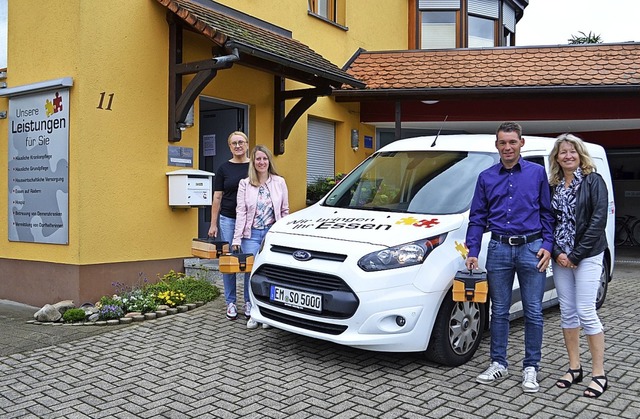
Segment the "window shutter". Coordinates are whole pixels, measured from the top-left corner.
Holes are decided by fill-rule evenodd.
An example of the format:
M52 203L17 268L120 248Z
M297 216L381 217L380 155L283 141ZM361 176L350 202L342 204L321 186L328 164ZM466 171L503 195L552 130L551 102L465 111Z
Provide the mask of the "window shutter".
M515 9L505 2L503 5L503 24L510 32L515 33L516 18Z
M440 23L442 24L423 24L423 28L421 38L421 49L435 49L456 48L456 29L455 24Z
M431 10L460 9L461 7L461 0L419 0L419 10Z
M471 14L497 19L499 18L499 0L469 0L468 5L468 10L469 14Z
M307 156L307 184L314 182L319 177L333 177L335 174L335 167L334 163L335 157L335 123L309 117L308 121Z

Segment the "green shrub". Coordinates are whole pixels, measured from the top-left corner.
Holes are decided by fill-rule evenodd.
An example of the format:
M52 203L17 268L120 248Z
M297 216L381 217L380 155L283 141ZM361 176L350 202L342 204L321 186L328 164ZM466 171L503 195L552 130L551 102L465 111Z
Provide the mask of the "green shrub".
M171 271L163 276L159 276L159 282L149 286L145 289L153 289L156 296L163 292L172 291L184 293L186 303L192 303L197 301L208 302L213 300L221 293L217 288L207 280L193 277L180 272Z
M220 293L219 289L205 279L198 279L188 276L178 281L180 290L186 294L187 303L193 303L198 301L207 302L214 300Z
M169 284L161 281L156 283L146 285L144 289L145 292L157 296L159 293L164 292L171 290L171 288Z
M84 310L80 308L72 308L65 311L62 318L64 322L69 323L80 322L85 320L86 316L86 314Z
M307 185L307 194L306 198L310 203L314 203L318 201L326 195L345 175L344 173L339 173L334 177L319 177L313 182Z

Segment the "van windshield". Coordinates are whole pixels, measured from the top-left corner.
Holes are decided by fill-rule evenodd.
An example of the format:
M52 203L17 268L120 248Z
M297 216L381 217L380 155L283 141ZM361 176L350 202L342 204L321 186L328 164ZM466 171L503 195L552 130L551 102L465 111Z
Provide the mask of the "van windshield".
M470 206L478 174L498 161L498 153L477 153L453 151L404 151L400 152L384 152L373 155L347 176L329 193L323 205L331 207L365 209L367 210L435 214L452 214L465 212Z

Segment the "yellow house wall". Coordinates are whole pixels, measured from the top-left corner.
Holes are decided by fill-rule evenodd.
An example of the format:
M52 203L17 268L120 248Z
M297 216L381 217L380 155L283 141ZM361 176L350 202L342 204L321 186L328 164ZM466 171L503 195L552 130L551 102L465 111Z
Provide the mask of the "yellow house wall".
M257 2L253 0L221 0L217 2L236 9L291 31L294 38L305 44L339 67L343 66L360 47L366 50L402 50L407 48L407 34L408 2L404 0L373 1L369 0L339 0L345 2L345 24L347 30L312 16L307 13L307 3L296 0L280 0L277 8L268 2ZM331 98L319 98L309 111L298 120L285 144L286 152L279 160L286 160L285 166L295 168L294 176L287 179L290 191L292 211L305 206L306 180L306 157L307 119L309 115L336 122L335 169L337 173L349 171L373 152L373 149L364 149L363 144L365 134L375 139L375 127L359 123L359 108L358 104L337 103ZM359 129L360 146L358 152L353 152L350 146L351 129ZM286 84L288 89L305 87L290 81ZM377 22L384 22L384 27L380 26ZM293 105L287 102L287 110ZM264 144L271 146L270 141Z
M16 86L70 75L75 82L70 91L69 168L69 245L51 245L27 243L12 244L5 249L3 257L76 264L83 264L168 258L188 255L188 240L172 240L193 232L194 218L191 212L172 212L167 203L167 140L167 87L168 55L166 45L168 37L164 10L152 1L112 0L108 2L70 1L44 4L37 0L26 0L11 3L9 10L10 24L8 74L8 86ZM111 110L97 109L101 92L114 95ZM56 28L43 37L34 27ZM0 237L7 238L6 223L1 223ZM6 162L7 149L1 153Z
M167 141L168 63L168 28L165 9L154 0L119 0L101 1L67 0L55 3L38 0L23 0L9 4L8 85L12 87L62 77L72 77L75 85L70 89L69 170L69 245L57 245L8 242L7 222L0 223L0 240L4 242L1 258L81 265L189 257L190 240L197 234L197 210L172 210L168 205L166 172L181 168L167 165L168 145L194 148L194 168L198 167L198 129L186 130L180 143L172 144ZM357 48L400 49L406 45L406 29L391 36L359 16L372 10L398 22L397 28L406 25L406 5L404 1L379 2L373 8L367 0L352 0L347 4L346 31L308 15L305 2L294 0L281 1L277 8L266 2L235 0L220 2L293 31L293 36L339 66L348 60ZM336 121L336 172L348 171L371 153L362 148L363 135L374 135L373 128L359 124L358 107L352 104L337 104L330 98L320 98L307 114L298 120L285 144L286 154L276 157L275 163L289 185L292 212L305 206L307 117L311 115ZM220 72L204 91L203 95L249 105L249 134L252 145L263 144L273 149L273 75L237 65ZM185 61L210 57L212 42L190 32L185 32ZM7 168L7 120L1 120L0 162ZM350 149L350 130L360 129L361 148L357 153ZM111 110L97 108L102 91L107 96L113 94ZM7 208L7 193L0 195L0 204ZM287 80L287 89L305 87ZM56 28L44 34L36 28ZM287 111L295 103L287 101Z
M8 32L7 85L11 87L52 79L77 75L79 45L76 41L79 37L79 17L77 11L80 1L72 0L61 3L52 11L47 8L37 7L41 2L28 0L20 2L11 2L8 8L8 16L9 28ZM69 236L70 246L63 246L23 243L13 244L8 241L8 232L7 219L3 217L4 222L0 222L0 241L4 242L2 253L2 257L32 260L65 260L77 263L79 251L77 222L70 223ZM8 136L9 118L0 121L0 161L5 169L0 176L3 180L4 193L0 194L0 204L4 209L8 208L7 179L4 175L8 164ZM70 137L77 133L79 126L74 121L76 115L72 112L70 116L69 133ZM77 182L70 172L69 179L69 189L70 195L77 193ZM78 214L76 206L70 200L69 207L69 220L74 219ZM70 97L70 109L76 109L79 103L78 97L72 93ZM47 31L46 37L41 35L37 28L66 28L58 30ZM3 99L6 104L2 110L8 110L9 99ZM70 145L69 154L71 159L75 150ZM56 46L65 46L63 55Z

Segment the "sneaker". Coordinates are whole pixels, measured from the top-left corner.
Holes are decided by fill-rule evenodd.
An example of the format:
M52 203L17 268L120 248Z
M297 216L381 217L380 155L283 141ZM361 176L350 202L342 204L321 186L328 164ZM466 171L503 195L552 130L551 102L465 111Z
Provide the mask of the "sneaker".
M497 362L492 362L491 364L484 372L477 376L476 381L482 384L488 384L492 383L497 380L500 380L504 378L508 375L508 371L506 367L503 366Z
M263 323L262 322L262 326L261 324L262 329L270 329L271 327L270 325Z
M529 393L539 392L539 385L537 381L537 373L535 367L527 367L523 370L522 377L523 375L522 387L523 391Z
M235 320L237 317L237 309L235 304L233 303L229 303L227 307L226 315L227 319L231 320Z
M247 329L256 329L258 326L258 322L252 319L249 319L246 326L247 326Z
M246 302L244 308L244 314L247 319L249 319L251 315L250 313L251 311L251 306L252 306L250 302Z

